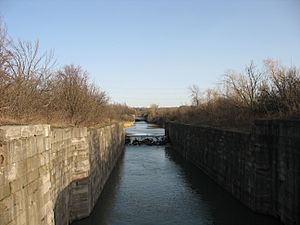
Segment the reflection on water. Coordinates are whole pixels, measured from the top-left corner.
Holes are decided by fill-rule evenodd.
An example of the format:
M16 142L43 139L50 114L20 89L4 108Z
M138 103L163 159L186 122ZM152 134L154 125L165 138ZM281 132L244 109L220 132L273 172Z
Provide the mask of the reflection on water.
M137 122L136 121L135 126L127 128L126 130L126 134L131 135L164 135L165 133L164 129L157 126L158 125L152 124L147 124L147 123L143 121L141 122Z
M83 220L73 223L73 225L161 225L182 225L187 224L198 225L208 225L212 224L219 225L265 225L269 224L276 225L280 223L271 218L253 213L223 190L198 169L187 163L173 153L171 147L161 146L126 146L125 152L118 162L109 179L91 216ZM164 129L152 128L150 130L146 123L137 123L136 128L131 128L130 132L139 132L158 133Z

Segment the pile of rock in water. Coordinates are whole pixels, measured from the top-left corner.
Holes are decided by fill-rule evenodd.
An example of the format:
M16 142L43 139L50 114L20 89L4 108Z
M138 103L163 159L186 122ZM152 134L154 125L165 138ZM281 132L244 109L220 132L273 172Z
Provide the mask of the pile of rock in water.
M126 136L125 140L125 144L132 145L164 145L168 143L168 139L167 136Z

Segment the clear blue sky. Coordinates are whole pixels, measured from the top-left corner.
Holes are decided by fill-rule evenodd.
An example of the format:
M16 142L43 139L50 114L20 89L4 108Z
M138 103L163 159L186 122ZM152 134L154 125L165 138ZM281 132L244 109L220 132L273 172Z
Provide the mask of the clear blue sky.
M300 66L300 0L163 0L46 0L0 0L0 13L7 26L9 34L13 37L33 41L39 38L42 49L54 49L59 66L72 63L80 65L90 73L92 80L96 83L111 96L112 101L126 103L131 106L148 106L153 103L163 106L171 106L189 103L188 87L195 83L202 89L213 87L227 69L233 69L240 70L252 60L259 65L263 59L270 58L276 59L289 66L293 65Z

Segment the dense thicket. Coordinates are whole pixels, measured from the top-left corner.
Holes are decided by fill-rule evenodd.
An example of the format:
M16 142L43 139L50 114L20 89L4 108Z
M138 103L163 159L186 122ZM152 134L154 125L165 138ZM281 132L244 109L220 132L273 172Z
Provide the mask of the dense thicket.
M286 67L275 61L271 60L265 60L263 68L259 69L252 62L247 66L243 72L227 71L220 83L218 87L201 92L197 85L190 87L192 106L184 106L177 108L151 108L148 112L148 117L150 121L156 121L162 123L167 120L174 120L196 124L206 124L216 126L240 128L249 128L255 119L262 118L300 118L300 71L295 67Z
M0 120L0 124L15 123L35 123L40 122L61 125L96 125L105 123L109 123L114 120L124 120L129 119L132 112L126 105L116 104L109 104L109 99L106 93L89 81L88 73L79 66L71 65L64 66L58 70L54 68L55 62L51 53L40 53L39 48L39 42L14 41L8 37L5 27L0 19Z

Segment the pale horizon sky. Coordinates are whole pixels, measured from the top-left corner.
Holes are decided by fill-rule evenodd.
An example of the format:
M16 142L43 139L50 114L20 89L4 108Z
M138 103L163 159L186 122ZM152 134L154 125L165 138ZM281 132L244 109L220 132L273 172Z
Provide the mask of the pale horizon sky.
M78 64L88 71L92 80L110 95L112 102L125 103L131 106L148 106L155 103L161 106L176 106L189 103L188 87L196 83L202 90L214 87L226 70L233 69L240 71L252 60L259 66L263 59L271 58L277 60L288 66L300 66L300 0L253 0L249 1L237 0L147 0L111 0L107 1L95 0L0 0L0 15L6 24L9 34L12 38L32 41L39 40L42 50L49 50L53 49L59 66L67 64Z

